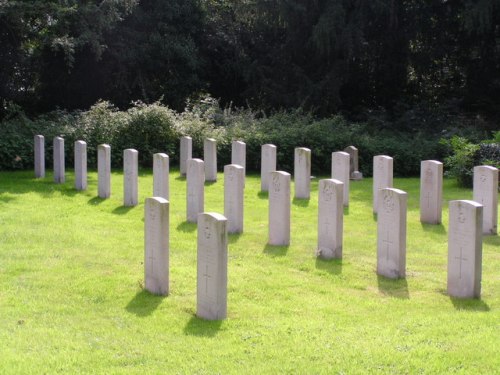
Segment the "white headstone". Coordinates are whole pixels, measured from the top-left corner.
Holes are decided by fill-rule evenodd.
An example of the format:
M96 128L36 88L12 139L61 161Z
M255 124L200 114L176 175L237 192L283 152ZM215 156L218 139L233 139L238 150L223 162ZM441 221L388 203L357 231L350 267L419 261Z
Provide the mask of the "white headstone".
M294 167L295 198L300 199L310 199L310 190L311 168L311 150L307 148L295 148Z
M454 297L463 298L479 298L481 294L482 252L482 228L483 206L475 201L461 200L449 201L448 255L448 266L447 289L449 295Z
M123 202L124 206L136 206L138 203L138 151L134 149L125 149L123 155L124 181L124 200Z
M227 227L229 233L243 233L244 203L244 184L245 176L243 167L234 164L224 166L224 214L228 221Z
M361 180L362 178L362 174L359 170L359 164L358 149L353 146L349 146L344 149L345 153L346 151L350 156L350 179L355 180Z
M291 177L289 173L281 171L270 172L269 189L269 239L268 244L273 245L290 245L290 183Z
M499 172L497 168L490 166L474 166L473 191L473 200L483 205L483 234L492 235L497 235L498 215L498 190Z
M153 195L156 197L161 197L168 200L169 198L169 156L164 153L157 153L153 155Z
M236 164L242 166L246 171L246 145L244 142L240 141L233 141L232 143L231 164Z
M205 177L204 164L203 160L194 158L187 161L187 221L190 222L196 223L198 219L198 215L204 211L204 187Z
M269 178L270 174L269 173L276 170L277 150L277 146L270 144L265 144L261 146L261 191L268 191L269 187Z
M109 145L105 144L100 144L102 145L98 145L98 196L104 199L109 198L111 193L111 149Z
M36 135L34 138L34 156L35 178L41 178L45 177L45 153L44 140L44 136L40 135Z
M440 224L442 215L442 197L443 175L443 165L441 162L432 160L421 161L420 188L420 220L422 223L435 224Z
M144 257L145 289L151 293L159 295L168 295L169 291L169 201L160 197L152 197L145 200L145 248Z
M406 239L407 193L399 189L385 188L378 191L377 239L377 274L389 278L405 278L406 268Z
M316 255L325 259L337 258L342 259L343 233L343 191L344 185L341 181L333 179L323 179L319 181L318 194L318 245Z
M216 140L211 138L204 139L204 152L205 174L205 180L211 182L217 181L217 145Z
M378 190L386 188L393 188L393 158L383 155L379 155L373 157L373 212L377 214L378 202Z
M192 158L192 138L188 136L183 136L180 140L180 172L181 176L185 176L187 172L187 161Z
M55 137L53 140L53 156L54 178L54 182L60 184L65 183L65 154L64 139L60 137Z
M227 219L222 215L215 213L200 213L198 220L197 263L197 316L203 319L210 320L220 320L227 318L227 276L228 260Z
M87 190L87 146L86 142L82 141L76 141L74 145L74 161L75 165L74 169L75 175L75 190Z
M343 190L343 206L349 206L349 186L350 174L349 170L350 166L350 155L346 152L332 152L331 176L333 180L334 179L341 181L344 185Z

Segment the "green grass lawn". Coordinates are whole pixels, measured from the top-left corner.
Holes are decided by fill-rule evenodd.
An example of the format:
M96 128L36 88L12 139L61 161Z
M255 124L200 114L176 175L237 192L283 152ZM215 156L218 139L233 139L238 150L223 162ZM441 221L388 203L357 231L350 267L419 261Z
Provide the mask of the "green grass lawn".
M96 199L96 171L90 172L88 192L78 192L73 189L73 175L68 173L65 185L53 185L51 175L36 181L32 172L0 172L0 374L103 373L171 374L284 373L310 374L363 373L396 374L440 373L487 374L500 373L500 237L484 237L483 250L482 300L455 300L446 295L448 207L443 206L443 225L436 226L420 224L418 205L419 179L395 179L394 186L408 192L407 279L397 281L379 278L376 274L376 224L371 208L372 179L351 183L350 206L344 217L344 260L324 261L315 259L317 210L317 180L313 181L311 200L292 202L292 234L290 247L267 247L267 197L259 193L260 180L258 175L247 176L245 195L245 233L229 237L228 320L209 322L196 318L196 226L185 222L185 181L173 170L170 177L171 206L170 211L170 296L158 297L143 291L143 202L152 192L152 171L142 171L139 183L140 205L133 208L122 207L122 174L117 172L112 175L112 198L107 200ZM223 213L223 177L220 173L218 182L206 185L205 210ZM444 180L444 201L473 198L471 190L457 188L453 180Z

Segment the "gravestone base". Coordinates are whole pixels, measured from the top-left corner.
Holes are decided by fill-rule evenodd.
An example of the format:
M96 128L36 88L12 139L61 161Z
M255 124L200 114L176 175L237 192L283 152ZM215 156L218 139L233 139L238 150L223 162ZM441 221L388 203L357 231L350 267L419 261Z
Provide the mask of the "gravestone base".
M361 172L357 171L351 173L350 178L351 180L358 181L363 179L363 176Z

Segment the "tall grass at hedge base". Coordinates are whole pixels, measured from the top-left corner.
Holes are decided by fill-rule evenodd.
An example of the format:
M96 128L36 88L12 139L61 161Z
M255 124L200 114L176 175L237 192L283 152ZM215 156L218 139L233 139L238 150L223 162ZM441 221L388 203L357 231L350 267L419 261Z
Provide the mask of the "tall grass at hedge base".
M215 138L218 143L218 167L231 163L231 140L243 140L247 145L247 167L249 171L258 171L260 167L261 144L274 143L278 148L278 169L289 171L293 170L294 147L309 147L312 151L312 170L314 174L329 173L331 166L331 153L352 145L358 147L360 170L367 176L372 175L372 160L374 155L385 154L394 157L396 176L419 176L420 160L431 159L443 160L446 148L439 140L441 134L415 130L404 132L393 130L388 126L380 128L369 122L353 123L338 115L319 119L299 109L292 111L280 111L268 116L252 109L221 108L215 99L208 97L189 103L181 114L158 103L147 104L135 101L127 111L120 111L109 102L100 101L86 111L65 112L56 111L31 120L17 108L0 123L0 169L33 169L33 135L44 134L46 141L46 164L49 169L52 164L52 137L57 136L65 137L67 166L73 165L73 142L80 139L87 142L89 167L96 167L97 145L103 143L111 144L113 168L121 168L124 148L136 148L139 152L139 161L142 167L152 167L152 153L167 152L173 165L178 165L179 139L183 134L193 137L193 156L203 158L203 140L207 137Z

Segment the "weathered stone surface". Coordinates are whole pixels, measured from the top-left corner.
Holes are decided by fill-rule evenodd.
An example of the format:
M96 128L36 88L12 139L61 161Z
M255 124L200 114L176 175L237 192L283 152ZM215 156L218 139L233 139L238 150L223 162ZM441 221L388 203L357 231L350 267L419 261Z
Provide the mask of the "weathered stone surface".
M152 197L145 200L145 250L144 255L145 289L151 293L159 295L168 295L169 291L169 201L160 197Z
M269 239L268 243L271 245L290 245L290 183L291 177L289 173L281 171L270 172L269 197Z
M378 191L377 239L377 274L389 278L405 278L406 268L406 239L407 193L399 189L385 188Z
M373 158L373 212L377 214L378 202L378 190L385 188L393 188L393 158L383 155L378 155Z
M344 185L341 181L334 179L324 179L319 181L318 194L318 245L316 255L325 259L337 258L342 259L343 235L343 191Z
M203 319L210 320L220 320L227 318L227 286L228 252L227 229L227 220L224 216L217 213L201 213L198 218L197 277L197 316Z
M443 165L441 162L432 160L421 161L420 190L420 220L422 223L435 224L440 224L442 216L442 196L443 174Z
M105 199L110 197L111 193L111 147L106 144L98 145L98 196Z
M231 164L236 164L242 166L246 171L246 143L245 143L241 141L234 141L233 140L232 145Z
M473 191L473 200L483 205L483 234L490 235L497 235L498 217L498 185L499 173L497 168L490 166L474 166Z
M295 194L295 198L300 199L309 199L310 197L311 164L311 150L307 148L298 147L300 148L295 148L294 165L294 174Z
M60 137L55 137L53 140L53 156L54 178L54 183L61 184L65 182L65 154L64 139Z
M134 149L125 149L123 156L124 182L124 200L123 202L124 206L136 206L138 203L138 151Z
M34 138L34 156L35 178L45 178L45 143L44 136L40 135L36 135Z
M185 176L187 172L187 161L192 158L192 138L188 136L183 136L180 140L180 172L181 176Z
M245 176L243 167L234 164L224 166L224 214L228 221L227 225L228 233L243 233L244 217L244 196Z
M205 174L205 180L211 182L217 181L217 144L216 140L211 138L204 139L204 152Z
M198 219L198 215L204 211L204 191L205 173L203 160L194 158L187 161L187 221L190 222L196 223Z
M481 292L482 260L482 228L483 206L477 202L465 200L449 201L448 255L448 266L447 289L450 296L461 298L480 298Z
M157 153L153 155L153 196L157 197L161 197L168 200L169 198L169 156L164 153Z
M261 146L261 191L266 192L269 190L269 184L270 172L276 171L277 153L277 146L270 144L265 144Z
M75 179L75 190L87 190L87 146L86 142L80 140L75 142L74 147L74 159L75 167L74 165Z
M331 176L332 178L340 181L344 184L343 189L343 205L348 207L349 203L349 191L350 187L349 182L350 178L350 174L349 170L350 166L350 155L346 152L332 152Z

